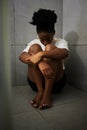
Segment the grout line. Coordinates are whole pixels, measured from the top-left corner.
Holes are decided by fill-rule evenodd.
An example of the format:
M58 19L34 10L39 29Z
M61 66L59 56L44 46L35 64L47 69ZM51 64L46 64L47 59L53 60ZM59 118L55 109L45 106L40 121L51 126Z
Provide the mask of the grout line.
M27 113L31 112L29 111L25 110L27 111L18 112L14 113L13 111L12 115L14 116L17 116L21 114ZM35 111L36 111L36 110L35 109Z
M61 103L57 105L54 106L57 107L64 106L64 105L76 103L78 100L79 102L83 100L82 98L78 97L73 100L68 101L62 104L63 103Z
M11 44L11 46L27 46L27 44Z
M70 86L73 88L74 88L80 91L81 92L85 93L86 95L87 93L87 91L81 88L73 86L74 87Z
M13 8L13 27L12 27L14 35L13 38L14 46L15 44L15 4L14 0L13 0L12 4ZM14 58L15 56L14 60L14 64L15 70L14 79L13 84L15 80L15 84L16 82L16 46L13 47L15 47L14 54Z
M40 110L37 110L37 111L42 118L48 122L48 121L40 112ZM42 111L43 111L43 110L42 109Z
M79 101L83 98L80 97L85 97L86 95L80 95L82 96L78 96L74 99L72 99L68 101L62 102L64 103L59 103L58 105L54 105L54 107L57 106L61 106L65 104L69 104L74 102ZM28 103L29 101L29 100L24 94L20 94L27 100ZM78 91L82 91L76 88L74 89L77 89ZM85 94L87 94L87 93L84 93ZM19 91L20 93L20 90ZM83 91L82 93L83 94Z
M50 128L51 126L52 130L54 130L54 128L51 124L50 126L51 122L44 117L41 113L40 110L37 110L37 111L39 114L46 122L49 126ZM42 109L42 111L43 111L43 110Z
M69 44L69 46L87 46L87 44ZM11 46L27 46L27 44L18 44L14 43L16 44L11 44Z
M69 46L87 46L87 43L81 44L82 43L78 44L69 44Z

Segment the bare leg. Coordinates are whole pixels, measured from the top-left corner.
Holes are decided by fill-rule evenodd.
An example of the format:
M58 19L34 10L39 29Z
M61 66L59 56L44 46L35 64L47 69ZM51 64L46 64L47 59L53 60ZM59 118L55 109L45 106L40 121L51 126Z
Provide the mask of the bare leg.
M51 64L49 60L49 65L53 68L55 68L53 70L54 74L52 78L53 79L49 79L45 78L45 88L42 100L41 99L41 103L39 107L41 109L48 108L52 106L52 90L54 83L56 79L56 76L58 73L57 67L54 60L53 64L51 60Z
M58 74L61 69L59 68L62 68L61 61L54 60L45 58L45 62L46 60L47 62L51 67L54 73L53 72L53 76L52 79L45 79L45 88L44 92L43 97L39 106L40 109L48 108L52 106L52 89L55 81L56 81ZM46 49L47 51L51 51L50 50L55 48L56 47L52 45L48 45Z
M53 71L54 72L53 77L54 78L50 79L44 78L44 77L38 67L39 66L33 66L29 65L28 68L28 75L29 79L35 83L38 89L38 93L37 94L33 100L31 100L31 102L34 107L38 107L38 105L40 109L48 108L51 107L52 103L52 90L55 80L61 79L60 78L61 76L60 75L62 74L60 70L62 70L61 61L57 61L52 59L46 58L44 58L45 62L47 62L49 64ZM29 51L29 55L30 53L31 55L35 54L40 51L41 51L41 49L39 45L35 44L33 45L32 46ZM55 46L51 45L47 45L46 47L46 51L50 51L50 50L55 48ZM45 90L44 87L44 83L45 85Z
M44 78L37 65L33 66L34 65L28 65L28 76L30 80L36 84L38 91L38 92L34 99L31 100L31 104L35 107L38 107L40 102L42 98L44 89L43 90L44 86ZM31 47L29 51L29 54L33 55L34 54L35 54L40 51L41 51L41 49L39 45L35 44L32 46Z
M38 68L38 67L33 68L32 66L31 68L30 68L33 75L34 81L34 82L36 85L38 89L38 93L37 94L33 100L31 100L31 104L35 107L38 107L40 102L42 98L44 89L43 90L44 86L43 87L44 82L43 77Z

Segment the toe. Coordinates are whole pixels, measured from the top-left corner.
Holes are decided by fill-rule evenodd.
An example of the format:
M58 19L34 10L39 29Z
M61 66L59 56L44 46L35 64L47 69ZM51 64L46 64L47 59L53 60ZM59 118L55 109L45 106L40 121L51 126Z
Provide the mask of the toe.
M49 107L48 106L47 104L40 104L39 109L41 109L41 110Z
M44 109L50 108L52 105L44 104L40 104L39 109L43 110Z
M42 110L43 109L43 105L41 104L40 103L39 109Z
M49 108L49 105L47 104L43 104L43 109Z
M30 103L33 104L36 102L33 100L31 100Z
M39 103L36 103L33 105L36 109L39 105Z

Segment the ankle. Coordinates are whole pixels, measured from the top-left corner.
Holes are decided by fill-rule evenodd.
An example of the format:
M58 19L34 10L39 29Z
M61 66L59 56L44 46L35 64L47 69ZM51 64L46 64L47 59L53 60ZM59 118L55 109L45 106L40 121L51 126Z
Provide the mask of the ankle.
M45 91L44 94L45 97L51 97L52 95L52 93L50 92Z

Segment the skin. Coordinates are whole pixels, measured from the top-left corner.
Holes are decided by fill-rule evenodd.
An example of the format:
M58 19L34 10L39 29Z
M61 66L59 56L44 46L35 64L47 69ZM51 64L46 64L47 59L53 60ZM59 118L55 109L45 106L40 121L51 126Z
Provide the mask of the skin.
M68 52L67 49L62 49L58 48L53 45L53 42L56 42L53 40L54 34L54 32L49 33L45 32L41 32L37 34L40 40L45 46L45 51L42 51L41 47L37 44L37 43L31 46L28 52L29 53L24 52L20 55L19 59L23 62L27 64L28 64L28 76L31 81L35 83L38 89L37 96L36 94L35 98L30 101L33 107L37 108L38 107L40 108L38 109L43 109L48 108L52 106L52 90L54 83L55 82L59 81L62 77L64 72L63 73L62 61L60 61L68 56Z

